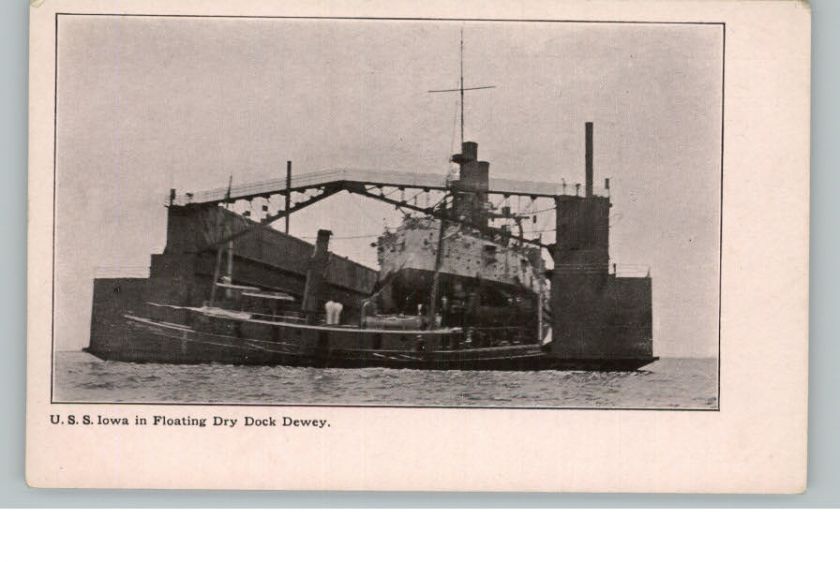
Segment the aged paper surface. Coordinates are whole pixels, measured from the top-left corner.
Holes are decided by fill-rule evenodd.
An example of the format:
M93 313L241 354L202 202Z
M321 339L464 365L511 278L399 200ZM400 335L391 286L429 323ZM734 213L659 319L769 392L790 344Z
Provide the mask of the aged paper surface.
M520 7L497 3L397 3L49 2L31 8L27 481L38 487L797 493L806 487L810 10L803 2L531 2Z

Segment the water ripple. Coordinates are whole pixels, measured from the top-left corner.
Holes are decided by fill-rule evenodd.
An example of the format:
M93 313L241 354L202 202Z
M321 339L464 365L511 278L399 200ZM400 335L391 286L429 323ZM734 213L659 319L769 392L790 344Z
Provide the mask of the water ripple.
M718 402L717 363L715 359L662 359L642 371L628 372L544 371L531 372L469 371L429 371L375 368L363 370L233 366L218 364L190 365L135 364L99 360L83 352L61 352L56 354L54 388L56 400L72 402L185 403L327 404L360 405L460 406L574 408L621 408L716 409Z

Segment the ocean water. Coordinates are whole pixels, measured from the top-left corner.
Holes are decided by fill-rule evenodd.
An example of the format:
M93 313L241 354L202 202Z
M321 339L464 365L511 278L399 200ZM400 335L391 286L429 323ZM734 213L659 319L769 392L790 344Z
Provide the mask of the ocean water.
M713 358L665 358L635 372L545 371L525 372L499 371L432 371L376 368L366 369L317 369L313 368L236 366L216 364L191 365L145 364L104 361L83 352L58 352L55 356L53 398L59 402L101 403L125 403L311 405L439 406L448 407L552 408L718 409L718 383L717 360Z

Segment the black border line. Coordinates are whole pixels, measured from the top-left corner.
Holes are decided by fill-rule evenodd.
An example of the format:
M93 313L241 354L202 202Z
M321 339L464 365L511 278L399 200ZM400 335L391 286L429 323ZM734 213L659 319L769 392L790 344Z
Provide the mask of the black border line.
M694 412L718 412L718 409L696 408L655 408L633 407L622 408L610 407L597 408L571 407L519 406L496 406L464 405L454 406L432 405L394 404L314 404L310 403L304 404L285 403L281 404L239 403L194 402L186 403L154 402L84 402L59 401L50 403L54 405L84 406L88 405L97 406L101 405L182 407L189 406L201 406L276 408L286 407L290 408L307 407L342 408L411 409L500 410L519 411L517 410L586 411L649 411Z
M725 123L725 72L726 50L726 24L723 22L722 45L721 92L721 134L720 145L721 149L720 164L720 218L719 245L719 295L718 340L718 381L717 404L717 411L721 410L721 371L722 339L722 287L723 265L723 252L722 248L723 240L723 215L724 207L723 203L724 191L723 187L724 183L724 155Z
M59 18L57 13L55 17L54 40L54 117L53 156L53 189L52 200L53 204L52 215L53 222L52 235L52 276L51 299L51 323L50 346L51 355L50 362L50 402L54 403L54 370L56 352L55 345L55 293L56 244L57 188L57 109L58 99L57 95L58 73L58 30Z
M287 407L408 409L500 410L600 411L626 411L721 412L722 281L723 271L723 212L725 100L726 22L700 21L584 20L522 19L392 17L338 16L267 16L168 14L55 12L54 94L53 183L52 283L50 399L51 405L81 405L195 407L264 407L276 408ZM54 400L55 334L55 271L57 143L57 128L58 36L59 16L114 17L257 19L371 21L487 22L514 23L630 24L635 25L722 25L722 56L720 194L718 352L717 408L632 408L610 407L597 408L524 406L474 406L374 404L282 404L195 402L183 403L159 402L86 402Z
M367 16L280 16L262 15L258 16L213 14L164 14L142 13L100 13L78 12L56 12L55 16L64 15L115 17L146 17L169 18L203 18L226 19L278 19L301 20L338 20L391 21L490 22L517 23L547 23L640 24L697 25L725 25L725 22L717 21L678 21L636 20L587 20L525 19L497 18L453 18L431 17L389 17Z

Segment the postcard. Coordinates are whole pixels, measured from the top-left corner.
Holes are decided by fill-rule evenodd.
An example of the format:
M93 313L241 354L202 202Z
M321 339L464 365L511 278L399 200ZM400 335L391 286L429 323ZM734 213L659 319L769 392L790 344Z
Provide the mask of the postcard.
M312 3L49 0L31 6L30 89L27 481L36 487L329 490L798 493L806 487L810 66L810 10L804 2L464 2L336 2Z

